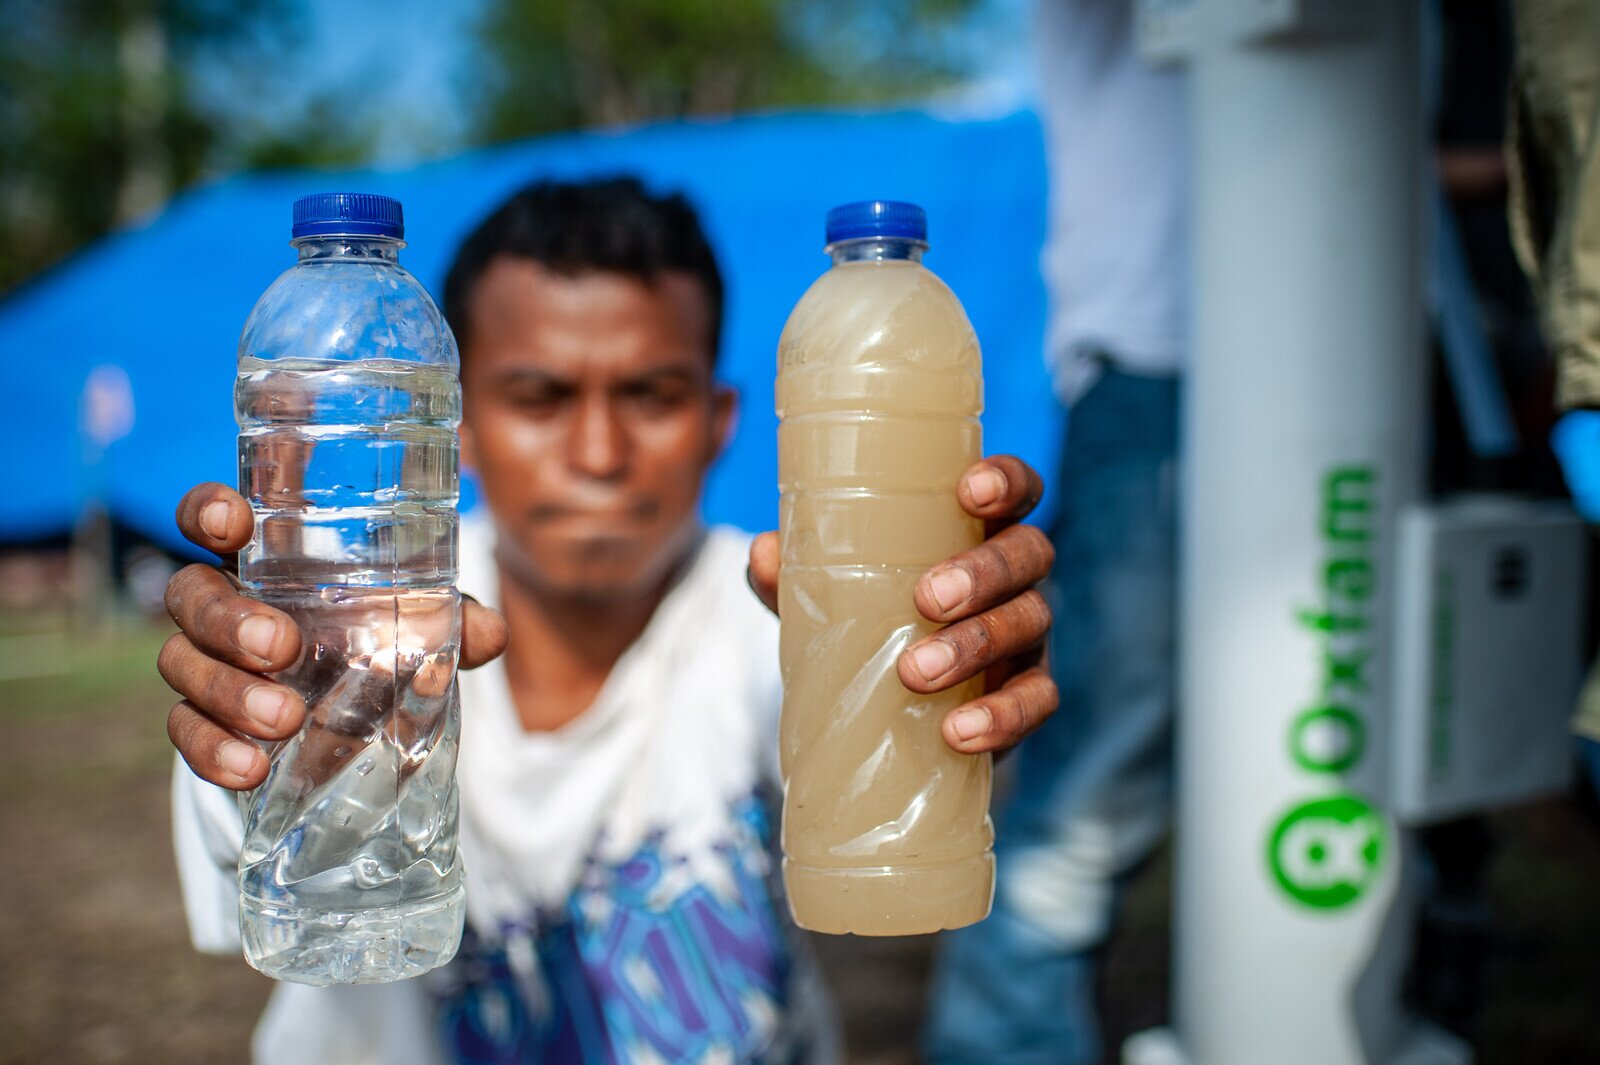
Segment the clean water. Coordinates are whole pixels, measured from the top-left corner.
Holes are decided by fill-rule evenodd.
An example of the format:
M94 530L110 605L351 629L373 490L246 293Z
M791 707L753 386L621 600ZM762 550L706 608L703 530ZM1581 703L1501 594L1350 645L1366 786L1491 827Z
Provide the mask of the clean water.
M460 390L455 344L432 298L399 264L398 204L378 197L338 196L295 205L298 261L260 299L241 340L235 403L239 427L239 485L257 515L254 537L238 560L247 593L293 617L303 637L301 658L276 678L304 696L308 718L297 736L268 748L272 766L264 784L240 797L246 832L239 870L242 939L250 964L276 978L314 984L383 982L421 974L454 956L464 921L454 772L459 731L456 671L460 633L460 600L455 588Z

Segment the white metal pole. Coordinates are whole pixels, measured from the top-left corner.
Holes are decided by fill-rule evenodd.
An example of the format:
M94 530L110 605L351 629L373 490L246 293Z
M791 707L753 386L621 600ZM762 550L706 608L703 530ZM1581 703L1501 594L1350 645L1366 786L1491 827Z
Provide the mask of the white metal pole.
M1188 62L1194 122L1194 333L1186 402L1174 1031L1130 1042L1126 1060L1201 1065L1321 1065L1460 1060L1420 1051L1399 1003L1409 919L1399 905L1404 838L1375 793L1384 741L1388 616L1395 517L1420 492L1422 412L1422 152L1420 42L1417 5L1398 0L1197 0L1188 4L1149 2L1142 13L1146 38Z

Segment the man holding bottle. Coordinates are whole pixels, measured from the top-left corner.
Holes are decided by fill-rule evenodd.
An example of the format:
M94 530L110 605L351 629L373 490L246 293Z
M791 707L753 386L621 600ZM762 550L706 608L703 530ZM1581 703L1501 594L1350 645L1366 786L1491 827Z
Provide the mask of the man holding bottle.
M497 609L468 603L462 637L461 847L468 871L468 933L456 961L416 981L369 987L280 986L255 1037L257 1062L828 1061L838 1052L828 1008L774 893L777 678L776 538L702 526L697 512L704 476L731 433L736 397L713 378L722 306L721 276L693 212L680 197L653 198L634 180L536 185L511 198L462 245L443 301L463 353L463 460L477 472L488 515L462 522L460 589ZM177 845L192 933L202 949L234 950L238 816L230 791L252 787L266 775L266 757L246 739L291 736L306 714L298 696L267 678L299 655L299 634L283 615L238 594L218 571L193 565L173 578L167 602L182 631L162 650L161 672L181 695L168 729L185 762L174 779ZM1018 524L1041 494L1036 473L1003 455L971 466L957 489L962 508L987 522L989 540L928 571L916 601L929 620L951 625L905 651L899 675L912 691L944 690L995 667L1014 676L942 720L943 740L959 752L1008 748L1054 711L1055 686L1033 666L1049 617L1031 602L1053 556L1042 534ZM248 540L253 516L240 495L208 484L186 495L177 522L190 540L227 558Z

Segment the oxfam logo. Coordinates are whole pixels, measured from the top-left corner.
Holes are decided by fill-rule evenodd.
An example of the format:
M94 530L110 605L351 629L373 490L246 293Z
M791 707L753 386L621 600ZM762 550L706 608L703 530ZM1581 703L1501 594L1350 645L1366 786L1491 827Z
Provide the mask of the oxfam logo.
M1290 810L1279 822L1270 837L1268 858L1275 877L1284 890L1302 904L1319 909L1338 909L1361 897L1376 876L1384 852L1386 831L1382 818L1369 804L1354 796L1345 794L1306 802Z

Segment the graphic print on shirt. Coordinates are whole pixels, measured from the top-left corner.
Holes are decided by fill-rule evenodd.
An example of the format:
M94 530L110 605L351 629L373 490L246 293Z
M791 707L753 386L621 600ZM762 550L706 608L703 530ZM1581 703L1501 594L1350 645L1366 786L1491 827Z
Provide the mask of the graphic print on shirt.
M572 1062L659 1065L725 1065L789 1061L796 1049L777 1045L790 968L789 949L771 892L770 821L765 804L753 796L732 807L726 836L693 856L666 852L661 832L650 835L631 858L619 863L591 861L562 911L536 916L528 925L504 927L500 941L487 942L468 929L457 958L442 973L438 1022L447 1053L459 1065L500 1065Z

